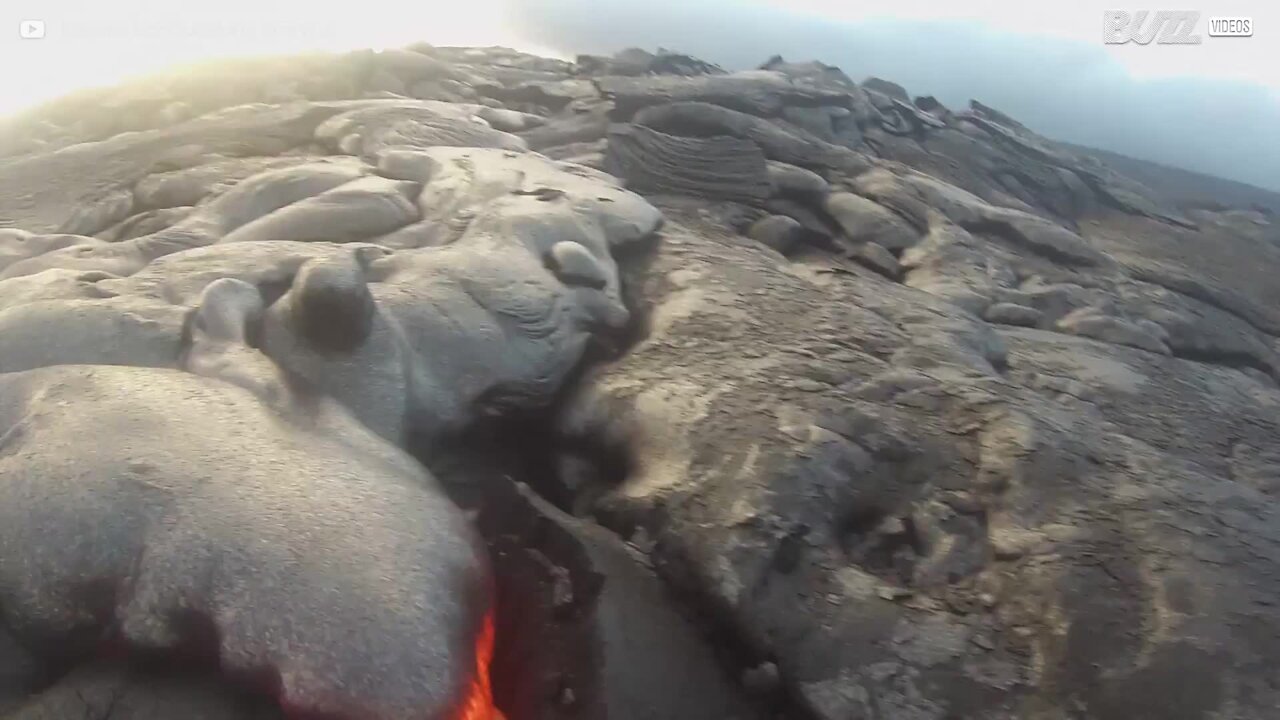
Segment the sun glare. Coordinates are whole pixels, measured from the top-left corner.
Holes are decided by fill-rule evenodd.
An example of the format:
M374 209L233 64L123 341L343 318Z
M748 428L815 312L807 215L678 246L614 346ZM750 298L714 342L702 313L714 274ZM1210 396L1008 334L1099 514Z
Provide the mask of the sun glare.
M466 0L462 2L403 2L368 0L349 4L225 1L204 7L190 4L147 2L126 3L127 12L115 4L81 0L51 0L34 5L20 20L40 23L22 30L7 27L0 42L0 65L6 68L0 90L0 115L7 115L82 88L109 85L176 66L217 58L397 47L420 41L454 45L505 45L548 54L546 50L522 43L506 22L505 0Z

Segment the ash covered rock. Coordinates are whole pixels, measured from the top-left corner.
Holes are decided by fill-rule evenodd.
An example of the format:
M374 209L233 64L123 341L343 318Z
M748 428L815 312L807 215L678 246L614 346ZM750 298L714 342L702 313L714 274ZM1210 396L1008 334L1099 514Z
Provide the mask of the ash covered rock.
M606 154L606 169L621 177L638 190L690 194L716 199L758 202L767 199L773 192L765 156L758 146L748 140L726 136L707 138L691 138L674 136L640 125L623 125L611 129Z
M475 634L484 615L487 572L472 530L425 471L323 397L287 399L310 407L281 415L242 389L175 370L73 365L0 375L0 405L8 448L0 467L6 497L0 542L9 560L0 579L6 626L24 644L56 663L88 653L103 635L144 651L174 651L214 639L213 655L231 675L269 672L279 677L279 700L286 709L388 718L417 717L424 707L446 709L470 680ZM365 641L350 644L337 638L359 626ZM292 559L318 551L327 563L298 563Z
M316 138L334 150L368 159L376 156L380 150L393 147L434 147L438 146L493 147L516 150L525 150L525 142L497 129L481 115L479 107L427 101L400 104L394 100L345 112L332 117L316 129ZM499 115L508 121L506 127L521 130L524 124Z
M780 72L757 70L721 75L702 75L693 77L662 75L635 77L605 75L596 79L595 83L604 97L615 103L616 117L623 119L648 106L683 101L712 103L729 109L767 117L776 115L789 104L807 105L840 104L847 102L837 90L820 88L794 81Z
M37 234L17 229L2 229L0 233L0 271L5 271L10 266L29 259L43 255L52 251L74 246L90 246L100 244L94 238L69 233L47 234Z
M1267 607L1230 589L1275 561L1228 549L1235 543L1191 541L1179 526L1206 512L1223 519L1237 503L1269 518L1269 500L1232 480L1224 434L1245 431L1259 443L1275 432L1275 386L1232 368L1178 360L1117 344L1036 331L994 331L961 307L869 277L798 273L748 247L719 239L697 219L667 208L671 226L658 259L644 276L653 333L626 357L596 371L566 419L565 433L624 448L633 470L598 497L598 513L649 528L672 581L730 615L760 652L776 658L809 712L834 719L870 712L871 697L892 697L898 711L928 717L1052 717L1053 709L1078 702L1105 714L1119 693L1142 693L1143 703L1173 714L1188 712L1182 699L1167 699L1167 683L1206 678L1189 717L1206 717L1232 681L1248 682L1252 646L1240 645L1226 617L1236 612L1270 628L1275 621ZM1096 628L1138 627L1161 608L1158 594L1193 581L1206 590L1185 599L1197 618L1158 639L1141 634L1173 668L1157 682L1137 649L1089 640ZM1264 519L1250 519L1232 537L1271 538ZM1126 564L1160 563L1153 577L1115 569ZM1208 552L1230 554L1231 565L1200 560ZM1211 421L1198 403L1218 392ZM1158 431L1139 407L1164 413ZM1167 501L1211 492L1218 501ZM1151 497L1121 489L1159 484ZM1069 668L1111 667L1108 677ZM814 635L803 632L812 622L831 630ZM1221 654L1234 659L1225 667L1210 659ZM1048 639L1076 637L1066 648ZM1045 602L1063 614L1045 617ZM1189 541L1203 550L1183 556ZM1094 570L1103 561L1116 575Z
M786 254L794 250L806 240L806 231L799 221L783 215L768 215L753 223L747 231L747 236L781 253Z
M918 232L898 215L873 201L851 193L835 193L826 198L823 208L850 238L862 241L874 241L885 247L893 249L905 249L919 242Z
M390 720L450 705L472 678L482 603L465 592L488 572L476 537L431 473L478 514L497 577L496 697L512 719L681 717L1128 718L1264 717L1280 702L1270 669L1280 659L1275 495L1280 433L1280 240L1265 214L1219 208L1182 210L1152 190L976 101L956 111L875 77L858 84L837 67L773 57L756 70L730 72L677 53L632 51L569 63L504 49L416 47L241 63L68 98L5 121L0 143L0 406L0 514L0 711L17 719L99 711L109 697L118 716L269 717L282 710ZM223 662L167 673L154 666L194 648ZM98 653L103 631L129 663ZM83 111L109 96L112 113Z
M123 667L105 661L75 671L58 684L20 704L3 717L14 720L49 720L72 717L107 717L130 720L152 717L180 717L198 720L279 720L283 716L271 704L216 679L196 673L173 670L158 673L145 667Z
M724 70L717 66L683 54L659 48L656 54L637 48L627 48L608 58L589 55L579 55L576 63L580 71L592 75L617 75L632 76L652 74L690 76L712 74L724 74Z

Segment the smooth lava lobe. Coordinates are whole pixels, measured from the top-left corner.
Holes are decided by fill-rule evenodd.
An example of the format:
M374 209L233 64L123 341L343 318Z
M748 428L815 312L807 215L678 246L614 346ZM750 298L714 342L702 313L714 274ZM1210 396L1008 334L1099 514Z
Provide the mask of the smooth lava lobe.
M465 690L457 710L441 720L507 720L506 716L494 704L490 671L494 653L496 634L494 614L491 608L483 619L476 638L475 671ZM280 698L286 717L291 719L309 717L306 713L287 706L282 698ZM360 717L352 720L365 720Z
M214 662L225 675L272 694L291 720L494 720L487 668L493 654L492 582L485 545L464 514L419 463L365 428L326 396L308 397L281 383L275 406L246 389L184 371L100 365L62 365L0 376L0 600L7 629L50 651L50 662L89 651L88 642L112 634L126 649L159 657L175 653Z

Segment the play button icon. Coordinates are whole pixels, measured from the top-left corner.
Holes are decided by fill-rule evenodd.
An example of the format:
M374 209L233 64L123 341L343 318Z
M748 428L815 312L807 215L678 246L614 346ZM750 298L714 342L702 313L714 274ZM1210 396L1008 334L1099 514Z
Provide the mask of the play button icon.
M21 20L19 29L21 38L26 39L41 39L45 37L46 29L44 20Z

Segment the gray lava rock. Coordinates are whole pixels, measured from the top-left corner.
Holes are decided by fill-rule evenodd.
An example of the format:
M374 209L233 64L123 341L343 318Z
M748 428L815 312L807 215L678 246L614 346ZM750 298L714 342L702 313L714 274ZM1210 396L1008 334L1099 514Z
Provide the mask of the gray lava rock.
M775 194L805 200L821 202L830 191L830 184L818 174L800 167L772 160L767 162L767 171Z
M1031 307L1006 302L991 305L984 313L984 319L992 323L1029 327L1037 327L1043 318L1043 313Z
M398 181L374 176L360 178L296 202L244 224L223 236L218 242L255 242L279 240L350 242L384 234L420 219L415 200L421 188L420 184L408 181Z
M251 695L213 676L194 673L149 671L141 668L112 667L109 663L100 662L75 671L49 688L22 703L4 716L8 720L54 720L58 718L108 717L118 720L142 720L159 717L180 717L195 720L278 720L283 716L269 701Z
M185 312L182 308L165 303L127 298L46 300L17 304L0 311L0 331L6 339L0 351L0 374L56 365L79 364L124 365L152 367L177 367Z
M838 227L834 226L824 217L809 206L788 198L771 198L764 205L765 209L774 214L788 217L797 221L804 229L807 235L807 241L815 245L835 246L833 240L839 233Z
M786 254L803 244L806 236L805 228L796 220L790 217L778 215L769 215L752 224L746 234L751 238L781 253Z
M856 241L873 241L886 248L903 249L913 246L919 239L919 234L897 214L872 201L854 194L841 192L829 195L824 202L823 208L850 238Z
M874 242L868 241L856 246L851 255L852 259L895 281L901 276L902 269L896 257L884 247Z
M1049 221L1020 211L989 207L981 210L981 220L969 225L970 229L980 229L995 233L1006 239L1028 246L1034 252L1041 253L1065 264L1074 265L1104 265L1109 260L1085 239L1075 233Z
M1245 478L1274 443L1276 392L1236 369L1053 332L1004 326L998 334L948 300L900 286L836 274L821 282L762 254L720 242L702 218L670 203L663 245L638 282L654 316L662 318L641 348L592 372L562 422L569 437L592 438L635 462L622 484L596 488L592 510L602 518L641 517L661 541L655 551L669 581L693 592L708 592L777 663L788 689L798 688L806 711L832 720L872 713L866 697L893 698L893 713L939 718L949 712L998 717L1042 717L1036 710L1078 702L1100 714L1121 694L1176 716L1186 703L1167 697L1172 685L1198 678L1215 688L1196 707L1217 707L1230 682L1251 672L1195 648L1208 631L1217 651L1237 658L1252 657L1220 612L1230 607L1269 629L1280 621L1246 581L1277 561L1234 549L1234 540L1185 533L1227 519L1232 537L1273 537L1268 503L1229 475L1232 461ZM1026 244L996 250L995 240L953 228L935 267L940 278L969 262L1013 297L1018 275L993 274L992 258L1089 278L1104 294L1108 269L1065 270ZM1158 638L1138 628L1154 610L1141 600L1192 579L1205 591L1183 599L1216 620L1183 624ZM1146 656L1151 645L1178 668L1152 686ZM1247 433L1251 449L1228 461L1229 433ZM1075 632L1076 644L1050 651L1036 639ZM1065 609L1067 621L1045 616L1044 597ZM1138 557L1162 562L1153 576L1137 572ZM1221 501L1169 504L1169 497L1205 497L1208 492ZM1100 640L1123 626L1135 636L1117 643ZM1052 656L1080 671L1039 665ZM1128 520L1176 517L1176 526ZM1154 496L1132 490L1154 482L1162 489ZM1087 524L1063 500L1088 508ZM924 676L950 678L940 686L925 683ZM1100 554L1112 572L1096 570Z
M931 227L931 215L935 210L917 192L892 171L884 168L874 168L852 179L851 187L857 194L873 201L895 212L910 224L922 232Z
M747 71L723 75L713 74L692 77L662 76L629 77L609 76L598 78L596 84L603 94L615 102L617 118L628 119L637 111L645 107L673 102L692 101L706 102L763 117L775 116L788 104L804 105L841 104L846 94L836 89L822 89L795 82L780 72L766 71Z
M540 150L541 154L555 160L572 161L571 158L600 153L604 153L607 147L607 140L602 139L596 141L572 143L545 148Z
M768 71L777 72L793 80L800 80L816 86L830 85L847 92L857 91L858 86L840 68L817 61L797 62L789 62L779 55L775 55L761 65L759 69Z
M220 278L235 278L266 289L287 287L303 263L313 259L324 259L354 254L376 257L389 253L388 249L357 243L344 245L316 242L270 241L265 242L222 244L196 248L167 255L153 261L141 271L129 277L100 279L96 283L98 290L113 295L146 297L193 307L206 286Z
M499 131L511 133L516 133L540 126L546 122L545 118L537 115L500 108L486 107L480 107L476 112L477 116Z
M927 96L917 96L913 102L916 107L923 111L931 114L944 121L950 118L952 114L950 110L933 96L929 95Z
M341 103L302 103L275 107L240 107L200 117L174 127L121 135L97 142L87 143L56 153L21 156L0 161L0 227L18 227L36 233L59 232L61 228L78 221L81 206L99 208L105 188L112 198L123 197L116 192L150 175L156 166L168 163L198 164L200 158L224 153L245 156L273 155L310 142L319 123L347 108ZM96 233L131 214L121 201L122 212L112 212L91 223ZM174 202L172 206L193 205L195 201Z
M549 81L526 81L509 88L489 90L494 96L509 101L528 103L544 108L552 112L558 112L575 101L598 99L599 94L594 84L588 80L575 78Z
M240 227L291 204L361 177L370 171L368 167L350 163L315 163L267 171L237 185L173 226L149 235L110 244L74 245L17 263L0 274L0 278L15 277L55 268L101 271L123 276L138 272L150 262L164 255L213 243Z
M542 514L581 542L596 571L603 575L603 588L599 602L598 624L604 649L603 676L604 694L608 699L609 717L624 720L688 717L745 720L758 717L727 678L711 650L691 621L669 608L664 587L642 554L600 526L563 513L533 497Z
M216 630L216 652L227 671L278 671L281 702L300 711L400 720L450 709L471 679L475 642L485 608L486 571L480 548L463 517L414 461L372 435L331 404L308 402L281 414L242 389L180 371L98 366L66 366L0 376L0 421L11 448L0 460L0 548L5 548L0 583L8 627L30 647L67 652L83 634L110 623L129 646L170 651L194 640L187 618L198 618ZM361 626L364 642L344 642L342 628ZM325 563L298 563L299 556L325 557ZM47 550L31 556L22 549L38 546ZM388 667L378 657L404 660Z
M629 320L611 251L651 236L662 220L659 213L638 196L620 189L608 176L531 155L509 157L501 151L438 149L422 152L401 149L383 156L382 165L395 175L429 178L419 201L441 217L470 218L455 240L443 247L311 259L303 265L283 298L265 313L261 347L283 368L334 395L378 433L399 442L409 429L428 444L443 442L481 417L547 407L578 363L593 332L620 330ZM331 318L335 307L373 307L341 335L336 348L300 317ZM505 258L500 265L488 260L496 253Z
M451 102L474 102L478 100L477 92L470 86L460 82L446 79L415 82L407 90L407 95L415 99Z
M1156 328L1100 313L1091 308L1084 308L1058 320L1056 326L1059 330L1081 336L1143 349L1167 355L1171 354L1162 331Z
M584 112L575 112L565 116L553 118L543 125L523 132L519 135L528 145L530 149L538 151L551 147L574 143L593 142L604 139L610 126L607 105L598 105Z
M136 206L140 209L153 209L190 207L226 190L242 180L265 171L305 164L315 160L304 157L261 157L247 158L218 159L184 168L148 174L137 183L134 190Z
M559 242L552 246L549 256L552 272L567 285L579 285L595 289L604 289L609 281L608 271L602 266L601 262L579 243L573 242Z
M676 53L635 51L575 65L505 49L416 46L406 50L236 61L71 96L0 123L0 669L0 712L9 717L365 718L446 717L476 672L475 638L488 599L484 558L465 518L399 442L442 469L459 496L496 499L483 463L529 478L581 518L542 513L540 524L482 512L496 568L536 583L499 587L500 688L518 720L782 716L1000 719L1269 717L1274 713L1280 523L1272 501L1280 459L1280 248L1265 215L1211 204L1188 219L1168 197L979 103L956 113L880 80L861 88L835 67L771 58L760 70L728 73ZM760 708L745 707L675 602L711 618ZM111 627L120 650L160 662L105 666L96 641ZM278 678L284 705L233 682L244 673ZM206 644L222 670L169 667ZM534 624L523 638L509 634L512 614ZM900 284L851 266L853 255ZM742 233L795 253L765 252Z
M10 266L25 260L37 257L53 251L73 246L86 247L101 244L98 240L81 235L71 234L51 234L39 235L16 229L0 229L0 272L4 271Z
M407 101L387 103L357 109L334 116L316 129L317 138L327 143L331 149L369 159L374 157L383 149L399 146L407 146L423 148L441 146L491 147L514 150L524 150L527 144L516 136L494 129L469 108L448 103L433 103L429 101Z
M168 228L184 219L192 213L194 208L187 206L181 206L151 210L134 215L98 234L98 238L111 242L115 242L134 239L155 233Z
M632 189L656 192L686 193L720 199L749 202L766 199L773 192L764 155L752 141L725 136L706 138L675 137L640 125L618 125L611 128L606 156L606 169L624 179Z
M861 82L864 89L870 90L903 102L910 102L910 97L906 90L900 85L896 83L876 77L871 77Z
M576 62L579 71L592 75L607 75L640 76L652 74L689 76L707 74L723 74L723 70L717 66L679 53L674 53L661 49L655 54L633 47L624 49L607 58L593 55L579 55Z
M838 168L854 174L867 167L865 157L846 148L786 129L776 124L752 115L705 102L678 102L648 107L636 113L633 122L662 132L685 136L700 137L728 136L748 140L759 146L768 158L801 167Z
M21 704L39 684L44 670L33 655L8 630L0 631L0 714L7 716L10 709Z
M389 48L378 52L373 61L380 69L393 75L408 84L426 80L440 80L445 79L459 81L468 79L466 73L450 64L424 54L407 49Z
M97 282L115 278L112 274L93 271L85 272L70 270L55 269L0 281L0 312L18 306L50 300L67 300L98 299L112 296L110 292L97 286Z
M788 107L783 109L782 116L788 123L812 134L819 139L849 148L858 148L862 143L863 136L854 112L846 108L837 106L825 106L821 107Z

